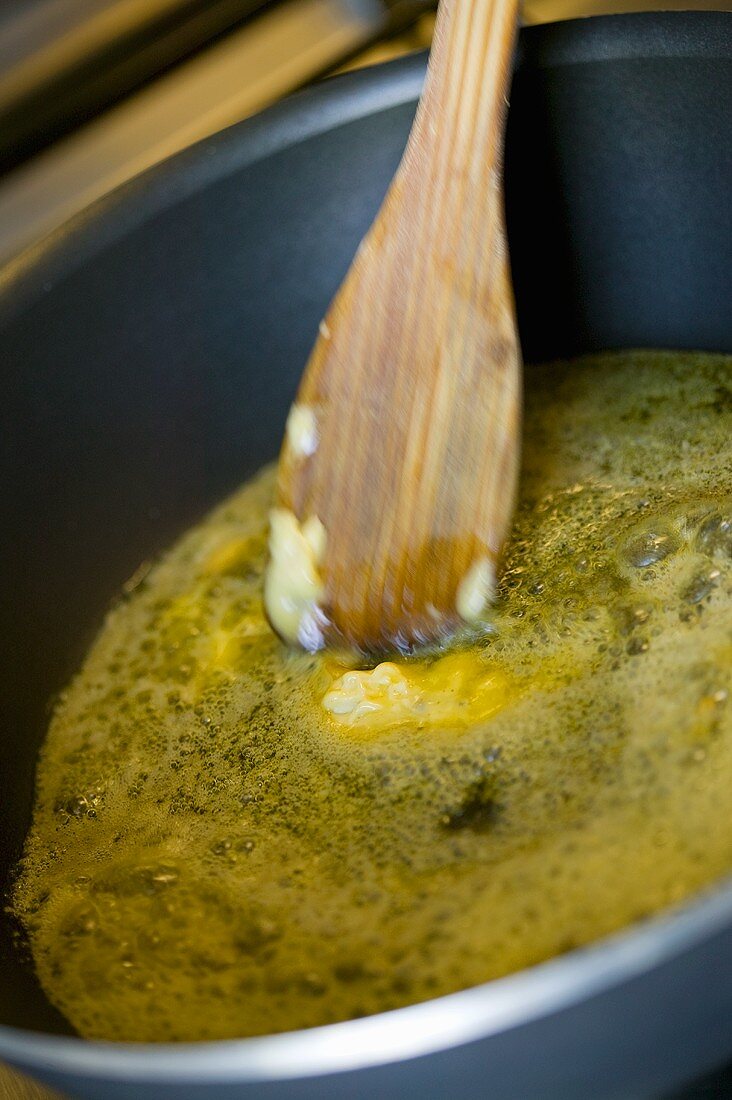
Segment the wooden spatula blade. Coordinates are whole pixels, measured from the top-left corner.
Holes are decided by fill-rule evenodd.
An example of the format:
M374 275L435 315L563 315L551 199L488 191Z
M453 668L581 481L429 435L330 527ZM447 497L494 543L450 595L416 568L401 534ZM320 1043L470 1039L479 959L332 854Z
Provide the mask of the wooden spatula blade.
M323 324L291 415L278 471L278 510L309 536L300 544L310 556L308 582L296 597L272 577L287 578L284 566L270 570L267 603L274 626L289 639L313 649L335 640L367 650L405 649L437 639L485 613L513 507L517 475L520 402L520 360L498 182L505 85L516 14L503 0L442 0L433 67L405 159L384 204ZM462 66L459 87L440 64L440 52ZM273 562L285 560L273 537ZM297 608L286 620L276 609ZM484 142L476 157L475 139Z

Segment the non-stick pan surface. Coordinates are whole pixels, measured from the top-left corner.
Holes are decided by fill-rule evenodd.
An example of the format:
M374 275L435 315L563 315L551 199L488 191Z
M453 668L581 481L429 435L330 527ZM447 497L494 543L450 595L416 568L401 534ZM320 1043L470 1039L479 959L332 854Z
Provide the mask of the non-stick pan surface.
M105 200L0 275L0 532L0 859L4 877L18 857L29 819L35 758L48 720L49 701L76 667L112 596L129 575L276 452L284 418L321 314L380 202L404 145L425 67L421 57L328 83L200 145ZM525 356L534 361L608 347L639 346L732 350L732 17L719 13L670 13L600 19L532 29L522 34L508 136L506 201ZM79 1097L520 1096L562 1097L647 1095L697 1074L732 1054L732 890L723 888L683 913L492 985L395 1014L294 1036L175 1049L102 1046L48 1033L66 1030L13 948L9 925L0 940L0 1052Z

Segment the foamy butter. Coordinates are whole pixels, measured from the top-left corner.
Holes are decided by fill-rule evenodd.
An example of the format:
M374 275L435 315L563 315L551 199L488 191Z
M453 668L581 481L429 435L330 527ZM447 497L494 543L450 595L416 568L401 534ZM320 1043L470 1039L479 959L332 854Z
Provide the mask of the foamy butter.
M77 1032L87 1039L158 1043L224 1040L326 1025L393 1009L496 979L611 934L724 878L732 869L732 696L732 357L642 352L534 368L527 390L522 482L489 637L374 668L326 652L313 658L278 644L264 618L261 588L277 472L273 466L225 502L134 582L110 613L76 677L59 698L39 762L33 821L9 903L28 940L40 985ZM316 521L299 524L287 513L274 524L304 566L300 606L317 608L324 533ZM680 462L679 438L691 443Z
M321 702L337 724L365 729L380 730L405 724L424 726L438 723L455 725L472 724L485 719L503 708L515 696L507 676L494 662L489 663L480 651L470 650L452 653L433 661L422 661L405 664L382 663L372 670L349 670L339 675L337 665L332 671L333 679Z
M286 641L312 651L320 650L324 645L323 633L328 621L321 608L324 590L320 569L324 558L326 544L326 531L320 520L313 515L301 525L291 510L275 509L270 513L269 564L265 575L264 600L267 616L275 630Z

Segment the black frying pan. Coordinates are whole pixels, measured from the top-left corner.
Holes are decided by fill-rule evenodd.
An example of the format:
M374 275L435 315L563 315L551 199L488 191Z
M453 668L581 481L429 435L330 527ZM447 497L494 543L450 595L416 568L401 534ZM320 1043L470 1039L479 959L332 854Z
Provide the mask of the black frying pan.
M114 194L0 275L0 346L2 355L0 541L0 857L4 876L18 857L29 819L35 757L47 723L49 700L75 669L112 595L142 560L156 553L276 452L286 410L324 309L381 200L404 144L425 67L421 57L333 81L206 142ZM506 199L525 358L535 360L611 347L658 346L732 351L732 14L670 13L598 19L527 30L522 35L508 137ZM0 1054L76 1095L90 1097L378 1097L416 1096L571 1097L646 1095L696 1075L732 1054L732 889L725 886L686 911L502 981L399 1013L272 1040L167 1048L96 1045L53 1034L68 1030L43 997L4 928L0 946Z

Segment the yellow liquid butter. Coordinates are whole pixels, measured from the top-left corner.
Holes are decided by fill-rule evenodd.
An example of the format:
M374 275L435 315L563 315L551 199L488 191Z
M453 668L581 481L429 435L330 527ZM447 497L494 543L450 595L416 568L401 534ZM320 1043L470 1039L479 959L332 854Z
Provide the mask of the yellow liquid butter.
M154 1041L226 1038L311 1026L397 1007L492 979L587 943L691 895L732 869L732 708L732 360L718 356L625 352L529 370L521 497L490 631L462 650L373 667L289 652L274 638L262 615L261 590L273 474L267 470L186 535L111 613L80 672L58 704L40 761L35 815L13 899L46 993L85 1037Z

